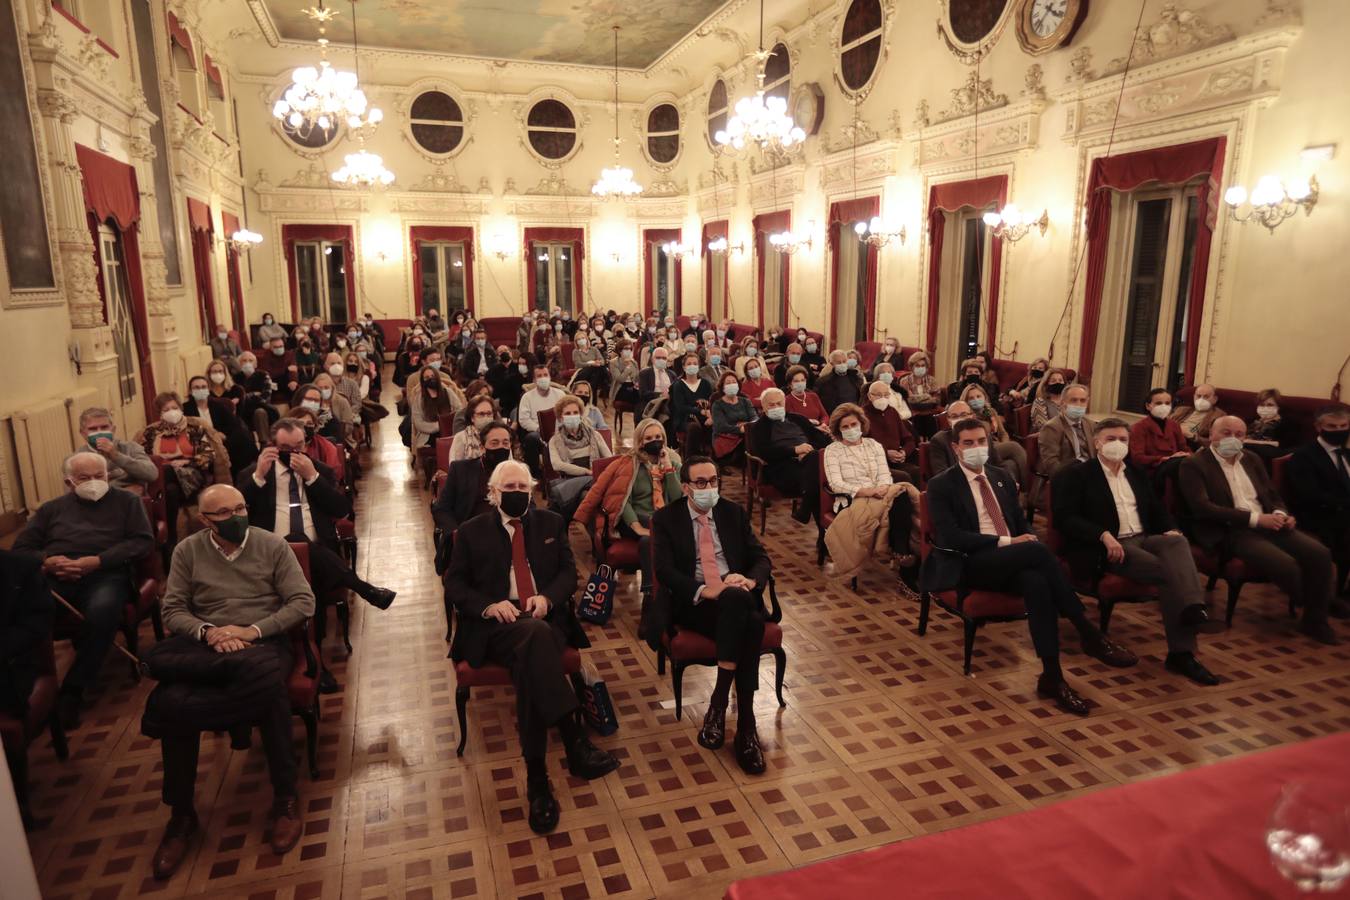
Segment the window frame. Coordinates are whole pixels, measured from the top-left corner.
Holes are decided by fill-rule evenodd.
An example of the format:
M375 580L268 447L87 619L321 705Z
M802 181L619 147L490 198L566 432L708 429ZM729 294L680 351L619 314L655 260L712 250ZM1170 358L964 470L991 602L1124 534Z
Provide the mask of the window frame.
M790 321L791 305L791 266L792 254L785 253L769 244L768 239L770 234L791 229L791 209L759 214L754 219L754 234L756 261L756 283L758 326L761 332L765 332L773 323L785 329L793 327ZM767 269L771 256L779 268L778 284L782 287L781 298L776 303L775 322L770 324L765 317L767 302Z
M705 137L711 149L720 149L714 138L716 131L725 129L731 113L730 91L725 78L719 74L714 80L709 90L707 103L705 107ZM721 86L724 97L723 105L719 109L713 110L713 101L718 85ZM723 120L721 128L714 128L714 119L720 116Z
M346 308L346 318L340 322L330 321L327 314L331 311L331 301L326 304L327 308L317 314L327 324L342 324L355 319L357 278L355 268L355 229L352 225L338 224L289 223L281 225L283 249L285 257L292 321L299 321L307 316L302 316L299 288L299 268L297 249L299 245L319 243L342 247L344 262L344 272Z
M655 292L660 269L665 268L668 279L673 278L673 285L669 285L667 294L668 308L665 315L674 316L683 315L683 259L678 256L672 259L660 248L663 243L682 240L681 229L677 227L647 228L642 230L643 254L643 300L644 316L658 315Z
M464 300L463 310L471 316L475 314L476 300L474 267L476 261L475 242L475 229L471 226L444 226L414 225L409 227L408 237L412 261L412 289L415 309L421 314L425 314L426 308L423 298L421 280L421 251L425 245L461 245L463 254ZM445 272L441 271L438 275L438 287L441 291L441 301L447 300ZM445 308L440 308L440 313L448 319L452 312Z
M837 85L844 94L852 98L865 99L875 85L879 73L888 54L889 47L886 39L891 21L887 13L886 5L878 0L850 0L843 13L839 16L837 29L833 38L834 73ZM844 76L844 57L847 52L863 47L874 38L880 41L877 58L866 80L858 87L850 87ZM862 2L876 2L881 18L880 23L876 29L845 43L844 34L848 19L856 4Z
M684 150L683 132L684 118L675 99L662 97L651 99L642 113L642 135L641 146L644 157L651 166L661 171L669 171L678 165ZM649 127L651 114L661 106L670 106L676 113L676 127L674 131L651 132ZM676 141L675 155L668 161L662 161L655 158L651 152L650 141L654 137L674 137Z
M765 96L779 96L791 106L791 92L794 69L792 54L785 41L779 40L772 45L769 58L766 62L766 78L764 86ZM767 66L778 54L779 47L783 51L782 55L786 62L786 71L779 77L770 81L767 74ZM781 86L782 92L776 93Z
M431 161L445 161L458 156L473 140L469 127L473 112L456 88L442 81L432 80L417 82L408 89L407 100L402 108L404 132L411 145L420 154ZM413 106L423 95L430 92L437 92L447 95L459 109L461 118L458 122L437 120L416 119L413 115ZM441 153L426 148L418 140L412 128L417 124L458 126L461 130L460 140L451 150Z
M522 142L526 150L546 167L558 168L570 161L579 153L582 147L582 118L577 115L575 101L568 97L552 92L526 98L520 116L520 123L522 131ZM572 117L573 124L570 129L551 126L533 126L529 124L530 114L539 104L551 100L564 106ZM551 133L570 133L575 138L568 152L559 158L546 156L538 151L531 140L531 134L536 131Z

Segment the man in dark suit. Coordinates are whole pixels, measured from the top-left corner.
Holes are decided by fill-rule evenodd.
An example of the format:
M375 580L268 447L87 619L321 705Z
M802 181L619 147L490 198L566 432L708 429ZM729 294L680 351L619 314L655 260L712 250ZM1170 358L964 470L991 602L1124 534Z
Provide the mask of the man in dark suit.
M478 668L488 661L509 668L517 697L518 728L526 767L530 827L537 833L548 833L558 826L559 811L546 771L547 728L559 727L572 776L594 779L616 769L620 763L610 754L591 745L577 716L578 700L563 671L563 648L590 646L571 605L578 578L565 520L552 511L531 508L532 479L526 464L511 459L496 466L489 480L489 497L493 509L460 524L446 578L447 592L453 597L459 618L449 657Z
M662 397L668 397L674 378L669 371L669 351L663 346L658 346L652 349L650 366L639 371L638 376L639 403L644 407L653 400Z
M935 433L928 443L928 457L930 478L960 464L957 455L952 448L950 430L944 429ZM956 422L974 415L965 401L956 400L947 407L946 414L948 422ZM1002 468L1006 468L995 443L988 447L989 453L988 464Z
M786 496L799 498L794 515L800 522L807 522L819 509L819 452L831 443L830 434L811 424L804 416L786 412L784 392L777 388L764 389L760 399L763 415L750 426L747 433L747 450L765 461L763 477L775 488Z
M1302 526L1330 548L1343 582L1350 567L1350 405L1332 404L1317 410L1313 421L1319 435L1316 439L1294 451L1284 470L1290 503ZM1344 584L1337 584L1344 591Z
M694 456L684 461L680 473L684 498L669 504L652 516L651 531L656 582L661 586L652 625L661 629L667 620L714 639L717 649L717 679L698 738L700 745L716 751L725 740L725 713L733 680L736 684L738 708L737 732L734 745L737 762L746 773L756 775L765 772L765 761L755 725L753 697L758 685L759 658L764 629L763 592L772 567L744 509L731 501L719 500L717 467L709 457Z
M486 378L495 361L495 353L487 346L487 335L484 329L480 328L472 333L472 342L464 351L459 360L459 373L466 382L481 378Z
M927 481L928 503L934 546L923 567L920 589L930 592L960 589L981 589L1019 594L1025 601L1033 644L1044 668L1037 685L1038 695L1055 701L1060 708L1075 715L1088 715L1093 704L1073 690L1063 678L1059 660L1059 616L1067 618L1080 634L1084 652L1113 667L1129 667L1137 661L1134 654L1102 634L1087 618L1083 606L1053 554L1036 538L1020 507L1015 481L1004 470L988 466L988 427L979 419L964 419L952 426L952 441L961 456L961 464Z
M1332 609L1334 577L1331 554L1327 547L1297 527L1297 521L1272 485L1260 458L1242 450L1247 431L1245 423L1236 416L1221 416L1210 425L1208 445L1183 462L1179 470L1179 486L1188 515L1186 524L1191 540L1211 551L1236 557L1280 587L1296 605L1304 607L1298 630L1319 643L1333 645L1340 642L1326 618ZM1336 600L1335 611L1339 618L1350 615L1345 603Z
M272 445L263 449L254 468L240 472L236 484L248 504L250 524L295 541L307 541L310 545L311 573L316 594L321 599L336 590L351 590L379 609L387 609L396 595L394 591L374 586L359 578L339 553L335 522L351 514L350 502L337 485L333 470L305 454L306 441L303 422L293 418L282 418L271 427Z
M513 436L508 423L493 420L479 431L480 442L484 452L481 457L456 461L450 464L446 477L432 506L433 519L442 536L438 556L438 570L443 572L449 560L453 534L463 522L490 509L488 501L488 479L495 467L513 455Z
M1152 489L1148 474L1124 462L1130 450L1130 430L1127 422L1110 417L1098 424L1094 437L1094 458L1062 468L1053 480L1053 526L1065 543L1064 552L1076 577L1095 584L1103 572L1115 573L1144 584L1158 585L1168 648L1165 667L1207 687L1220 681L1195 658L1197 632L1213 633L1224 630L1223 623L1209 619L1204 593L1187 538L1174 528L1173 522Z

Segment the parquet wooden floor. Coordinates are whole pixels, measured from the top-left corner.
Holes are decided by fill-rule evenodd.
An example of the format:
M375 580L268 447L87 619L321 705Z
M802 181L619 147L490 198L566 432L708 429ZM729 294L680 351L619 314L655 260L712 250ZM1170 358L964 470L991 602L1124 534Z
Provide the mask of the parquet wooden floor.
M1023 624L993 625L979 634L973 678L962 677L960 624L938 611L925 639L916 635L918 604L886 571L867 572L857 589L827 580L814 563L814 529L794 523L783 506L770 511L767 541L786 615L787 708L761 690L756 705L770 771L752 779L737 768L729 746L712 754L694 742L713 679L711 669L691 669L685 677L685 718L676 721L670 683L637 637L636 584L625 577L612 624L591 630L595 647L585 655L607 681L622 721L618 734L596 740L624 763L616 773L590 783L568 777L555 739L549 765L563 813L559 830L543 838L528 831L511 691L477 688L469 709L470 736L464 758L455 757L458 734L427 505L390 418L380 426L357 501L361 573L400 594L387 613L356 604L351 658L331 635L324 651L343 689L323 699L319 779L300 781L307 834L285 858L271 856L263 836L269 789L261 751L232 752L225 738L204 736L197 796L204 827L193 858L165 885L149 879L150 856L164 826L158 745L138 733L148 683L134 684L120 661L111 658L93 710L72 738L69 762L56 761L46 740L32 750L33 856L47 898L179 897L282 898L598 897L719 896L731 881L1020 811L1075 795L1350 727L1350 645L1325 649L1295 635L1281 598L1264 585L1246 587L1233 630L1202 641L1202 658L1225 682L1203 689L1163 671L1165 645L1156 607L1119 607L1111 630L1142 657L1133 670L1111 670L1077 653L1077 639L1066 629L1065 671L1101 708L1087 720L1066 716L1033 696L1037 665ZM578 533L574 540L582 572L589 571L589 549ZM738 474L723 487L733 500L745 497Z

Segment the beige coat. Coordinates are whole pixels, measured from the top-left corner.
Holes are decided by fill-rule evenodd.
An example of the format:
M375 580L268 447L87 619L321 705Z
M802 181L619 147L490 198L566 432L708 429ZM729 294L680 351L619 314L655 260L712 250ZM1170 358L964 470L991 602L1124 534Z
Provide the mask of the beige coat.
M916 514L920 503L919 492L914 485L906 483L888 485L885 496L856 499L847 507L841 510L826 531L825 542L833 563L832 578L847 579L857 575L869 558L876 558L885 564L889 563L892 555L889 544L889 516L892 503L901 492L908 493ZM910 534L917 537L919 530L917 520Z

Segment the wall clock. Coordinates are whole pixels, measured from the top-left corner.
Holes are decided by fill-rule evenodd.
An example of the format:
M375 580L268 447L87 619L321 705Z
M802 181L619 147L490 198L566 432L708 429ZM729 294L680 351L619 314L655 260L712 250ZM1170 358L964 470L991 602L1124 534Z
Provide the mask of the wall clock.
M802 129L808 137L817 134L823 121L825 110L825 100L823 92L818 83L812 82L802 85L793 93L790 110L794 123Z
M1087 13L1089 0L1021 0L1016 16L1016 31L1020 45L1029 55L1040 55L1069 44Z
M941 0L942 14L938 24L938 30L951 52L967 64L973 64L983 57L998 39L1006 25L1010 13L1020 0Z

